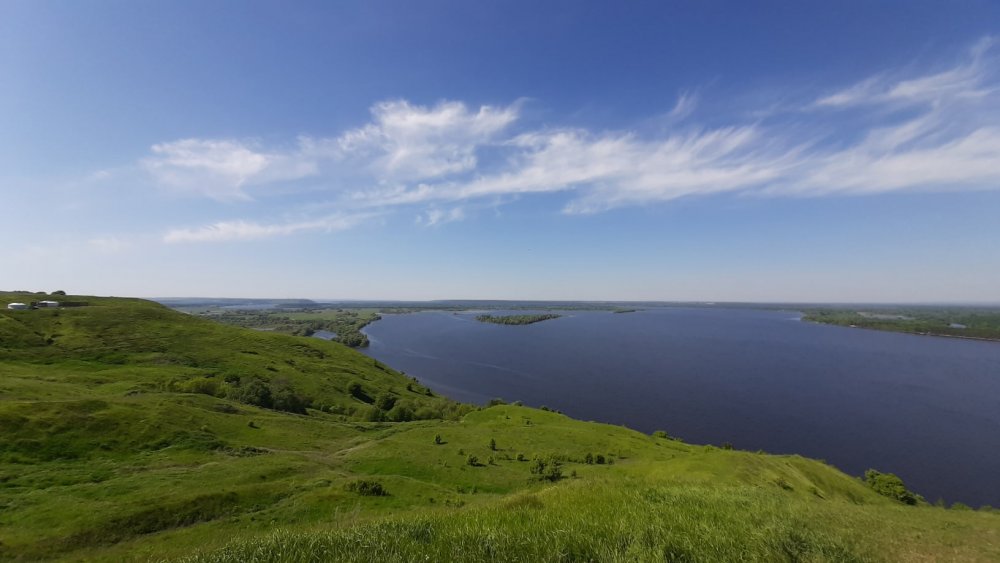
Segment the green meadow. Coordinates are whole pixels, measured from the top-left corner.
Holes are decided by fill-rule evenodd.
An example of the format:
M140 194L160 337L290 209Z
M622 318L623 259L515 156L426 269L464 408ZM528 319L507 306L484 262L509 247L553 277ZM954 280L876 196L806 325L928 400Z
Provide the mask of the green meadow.
M143 561L1000 561L1000 513L907 503L817 460L681 443L662 432L650 436L623 427L575 420L557 413L510 404L479 407L449 401L415 380L338 343L228 326L141 300L73 296L57 298L85 306L0 312L0 560ZM45 299L35 294L0 293L0 303Z

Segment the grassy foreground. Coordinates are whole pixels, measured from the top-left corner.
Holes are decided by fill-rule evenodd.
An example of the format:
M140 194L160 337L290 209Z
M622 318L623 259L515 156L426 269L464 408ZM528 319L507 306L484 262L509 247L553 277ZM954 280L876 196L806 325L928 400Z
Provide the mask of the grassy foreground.
M864 483L818 461L692 445L615 426L577 421L556 413L507 404L474 410L432 395L418 383L339 344L223 326L138 300L73 297L89 306L56 310L0 311L0 560L382 561L1000 561L1000 513L905 505L876 493ZM301 414L248 404L238 392L248 379L301 393L311 405ZM371 414L386 397L437 419L370 423ZM29 299L25 295L0 294L0 302Z

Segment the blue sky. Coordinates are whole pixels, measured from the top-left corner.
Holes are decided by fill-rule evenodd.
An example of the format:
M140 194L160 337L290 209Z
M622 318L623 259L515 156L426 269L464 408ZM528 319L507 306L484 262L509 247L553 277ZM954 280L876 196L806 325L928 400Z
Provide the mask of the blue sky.
M4 199L0 288L143 296L227 296L392 299L470 298L767 301L1000 302L1000 3L970 0L962 2L227 2L0 2L0 194Z

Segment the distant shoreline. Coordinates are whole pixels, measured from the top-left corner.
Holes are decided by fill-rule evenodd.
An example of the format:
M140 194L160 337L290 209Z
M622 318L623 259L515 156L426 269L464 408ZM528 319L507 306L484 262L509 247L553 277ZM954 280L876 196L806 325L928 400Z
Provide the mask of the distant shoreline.
M881 332L893 333L929 337L935 337L959 339L988 342L1000 343L1000 338L995 338L957 335L931 332L921 332L902 330L895 330L891 328L885 328L845 324L834 322L827 322L810 318L805 315L799 320L813 323L818 325L835 326L846 328L867 330Z

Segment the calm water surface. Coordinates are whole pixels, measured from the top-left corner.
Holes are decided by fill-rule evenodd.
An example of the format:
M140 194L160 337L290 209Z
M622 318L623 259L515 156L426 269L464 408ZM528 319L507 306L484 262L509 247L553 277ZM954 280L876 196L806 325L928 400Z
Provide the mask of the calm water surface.
M1000 343L897 334L800 322L798 313L714 308L661 308L632 313L572 312L561 318L525 326L503 326L474 321L475 313L430 312L387 316L366 328L371 344L366 353L421 380L435 390L457 400L482 403L495 396L558 409L575 418L621 424L646 432L662 429L691 443L733 443L736 448L798 454L823 459L856 476L870 467L899 474L910 488L930 499L1000 506Z

